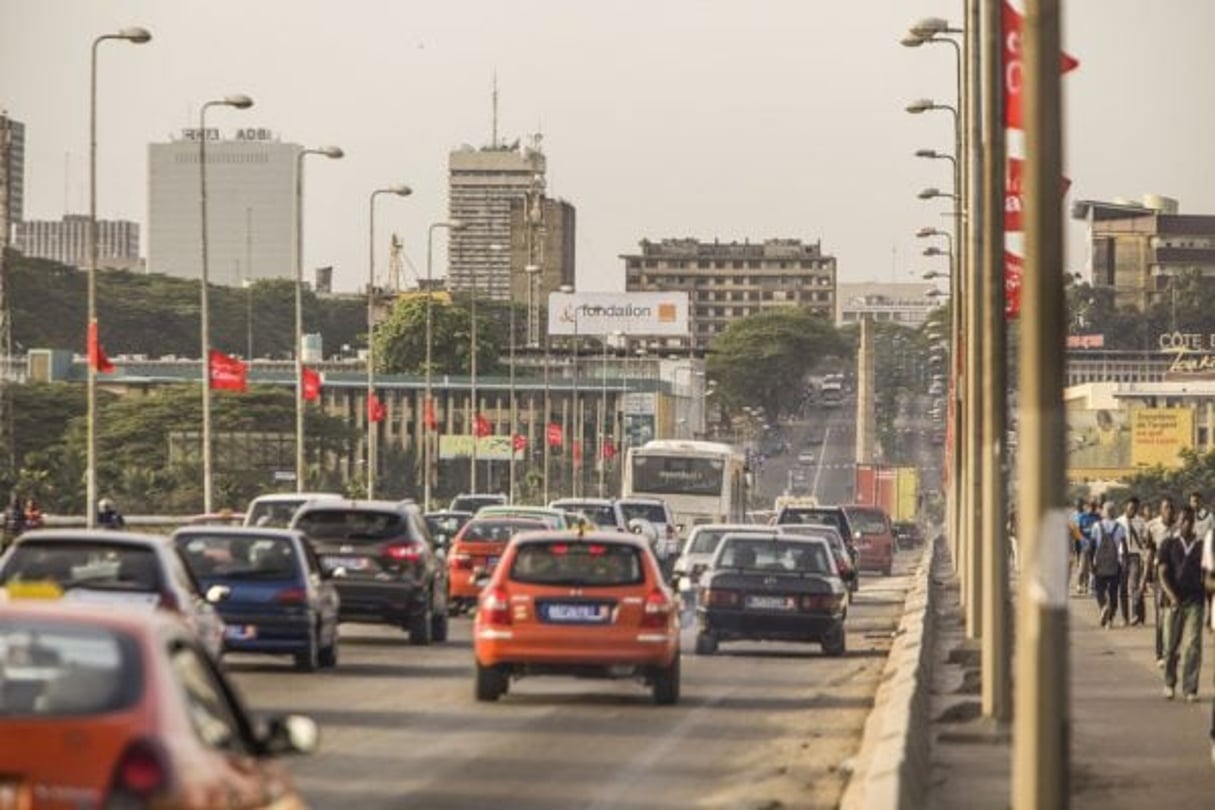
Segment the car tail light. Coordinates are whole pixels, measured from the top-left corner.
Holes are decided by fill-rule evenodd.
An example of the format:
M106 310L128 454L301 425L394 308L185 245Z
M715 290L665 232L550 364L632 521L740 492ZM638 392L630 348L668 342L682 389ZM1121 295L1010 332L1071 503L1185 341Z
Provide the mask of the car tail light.
M664 592L655 588L645 599L641 626L645 628L663 628L668 624L673 605Z
M801 596L799 602L799 608L804 611L834 610L838 607L840 599L838 596L829 594L813 594Z
M288 588L279 591L275 596L275 601L280 604L304 604L307 600L307 591L303 588Z
M733 590L715 589L707 589L704 593L703 601L706 606L713 607L736 607L741 604L741 594L737 591Z
M169 781L169 770L163 754L157 745L147 740L138 740L127 746L115 767L110 799L106 804L111 807L131 807L130 798L145 801L167 788Z
M473 569L473 559L468 553L458 552L451 556L452 567L456 569L469 570Z
M397 543L386 546L383 550L383 555L388 559L400 562L417 562L421 560L423 555L423 547L420 543L410 542L405 543Z
M163 610L180 613L181 611L181 605L179 600L176 595L171 590L161 591L158 602L158 607Z
M505 589L499 587L486 591L482 597L479 617L483 617L485 622L491 625L508 625L512 624L508 595Z

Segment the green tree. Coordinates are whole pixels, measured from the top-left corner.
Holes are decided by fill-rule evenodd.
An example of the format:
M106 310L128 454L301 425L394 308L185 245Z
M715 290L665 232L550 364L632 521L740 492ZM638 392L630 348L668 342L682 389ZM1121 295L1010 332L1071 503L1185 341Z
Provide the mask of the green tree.
M1155 501L1165 495L1172 495L1180 507L1191 492L1197 491L1207 493L1215 492L1215 452L1204 453L1190 449L1181 451L1182 464L1175 468L1156 467L1137 472L1126 481L1126 487L1110 494L1118 499L1133 493L1146 501Z
M707 373L717 384L717 390L723 406L732 409L747 405L762 406L770 419L797 409L803 393L805 376L827 358L846 356L851 349L827 318L793 307L770 310L733 321L712 343L708 351Z
M400 300L385 320L377 326L375 337L377 370L388 373L425 373L426 340L426 299L420 295ZM432 374L466 374L470 372L471 310L459 302L445 303L436 298L432 304ZM477 324L477 357L478 373L490 374L498 369L501 351L507 331L501 317L493 310L487 311L478 301Z

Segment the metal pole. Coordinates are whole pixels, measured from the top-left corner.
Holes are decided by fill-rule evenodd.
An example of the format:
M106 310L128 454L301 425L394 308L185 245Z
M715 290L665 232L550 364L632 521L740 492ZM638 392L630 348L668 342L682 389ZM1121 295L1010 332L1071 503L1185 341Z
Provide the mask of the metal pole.
M433 237L434 229L446 223L433 223L428 227L427 240L425 322L425 352L423 414L424 427L423 440L423 471L424 511L431 511L432 488L431 473L431 428L424 422L434 409L432 403L432 349L433 337L432 314L432 286Z
M607 402L608 335L603 337L603 351L601 375L601 392L598 417L598 438L597 452L598 474L598 496L602 498L606 497L606 457L604 453L604 446L606 438Z
M97 88L96 73L98 44L109 37L104 36L94 39L91 48L90 87L90 130L88 251L89 259L87 281L88 334L99 330L96 309L96 280L98 253L96 215ZM86 483L86 526L93 529L96 525L97 507L97 485L96 476L97 440L96 373L93 358L89 356L87 364L87 460Z
M302 206L302 168L304 156L314 151L305 149L297 154L295 163L296 253L294 309L294 330L295 388L296 492L304 492L305 466L305 415L303 391L303 367L302 348L303 326L303 265L302 256L303 246L302 229L303 225Z
M965 181L963 197L967 214L965 248L966 284L964 320L967 338L965 356L965 427L963 515L962 537L967 546L964 586L968 594L965 607L967 638L976 638L980 635L982 590L981 573L983 549L980 544L981 522L980 435L982 391L979 378L983 335L980 311L983 290L987 283L978 270L982 242L979 182L982 170L979 164L981 138L980 69L979 0L967 0L965 34L967 89L965 104Z
M374 342L373 337L374 325L375 237L374 204L375 198L384 190L376 190L371 193L369 200L369 269L367 295L367 336L368 342L366 372L366 432L367 452L366 497L370 500L374 498L378 457L376 444L377 440L377 423L372 417L372 405L374 394Z
M205 115L208 108L221 102L208 101L200 108L199 147L201 226L201 272L200 295L202 387L202 449L203 461L204 513L211 514L213 503L210 372L209 309L209 290L206 178L206 140Z
M571 444L571 497L578 497L580 493L580 481L582 474L582 458L583 452L582 443L584 427L579 415L579 326L577 313L575 310L574 325L574 336L572 366L573 383L572 394L571 417L574 428ZM573 455L576 447L578 452L578 458Z
M960 113L964 110L964 77L962 47L952 39L948 39L955 52L955 108L959 114L955 116L953 175L954 173L954 233L950 240L951 260L951 338L950 361L953 366L951 374L954 381L953 400L951 404L952 440L950 470L950 488L949 532L955 573L960 572L961 558L962 472L961 451L964 446L962 438L961 395L959 373L961 367L962 337L961 296L965 285L962 278L963 258L962 253L965 240L964 228L967 219L965 207L967 202L964 189L964 163L962 122Z
M1005 146L1002 94L1002 0L983 0L982 19L983 134L982 225L984 239L981 257L982 275L985 280L981 320L985 327L982 349L982 406L981 509L983 557L982 561L981 694L983 714L1005 724L1012 715L1009 634L1006 488L1003 473L1007 377L1003 274L1004 246L1003 221Z
M475 495L477 491L477 472L478 448L477 423L478 407L477 376L477 319L476 312L477 288L476 265L470 265L471 290L470 317L470 350L471 428L472 440L470 474L470 492Z
M509 492L509 502L514 503L516 499L516 451L514 445L514 441L517 430L516 391L516 328L513 263L509 263L508 272L510 294L509 301L509 416L510 454L508 466Z
M1015 719L1013 732L1012 795L1014 810L1051 810L1068 807L1069 741L1067 575L1065 483L1065 426L1063 409L1065 308L1062 273L1064 265L1062 200L1059 192L1062 169L1061 31L1061 0L1028 0L1022 33L1024 126L1026 144L1024 210L1026 256L1021 294L1018 466L1022 571L1016 633Z
M548 331L546 327L544 338L544 416L541 426L541 433L544 445L543 458L542 500L546 506L550 501L549 496L550 492L549 485L551 448L548 436L548 427L550 423L552 410L550 379L550 351Z

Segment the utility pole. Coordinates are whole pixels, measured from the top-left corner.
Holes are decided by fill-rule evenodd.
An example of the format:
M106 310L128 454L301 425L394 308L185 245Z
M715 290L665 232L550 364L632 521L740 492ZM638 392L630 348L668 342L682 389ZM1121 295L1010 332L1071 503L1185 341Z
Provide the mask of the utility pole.
M1025 144L1024 185L1025 258L1023 279L1019 361L1019 488L1022 572L1020 580L1016 634L1015 717L1013 730L1012 807L1016 810L1057 810L1068 807L1068 777L1070 766L1068 663L1068 593L1065 492L1064 339L1065 332L1063 218L1060 179L1062 175L1061 0L1028 0L1022 29L1023 99Z
M0 363L4 364L0 372L0 470L16 473L13 421L12 386L10 379L12 360L11 318L8 288L8 271L7 254L11 229L9 214L9 169L11 157L11 136L9 120L6 115L0 113Z

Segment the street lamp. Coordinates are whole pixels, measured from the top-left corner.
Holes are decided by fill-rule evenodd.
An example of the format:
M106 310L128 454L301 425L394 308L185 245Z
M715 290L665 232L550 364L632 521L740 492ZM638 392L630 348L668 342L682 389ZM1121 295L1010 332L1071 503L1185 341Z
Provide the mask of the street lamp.
M946 279L950 278L950 273L943 273L939 271L927 271L921 277L926 280L941 279Z
M87 293L87 333L99 342L96 308L96 275L98 255L96 212L97 95L97 55L99 43L110 40L122 40L137 44L143 44L151 40L151 33L142 27L126 27L117 32L96 37L91 44L90 78L90 128L88 254ZM86 525L90 528L95 527L97 509L96 454L96 371L94 359L91 355L87 358L87 461L86 484Z
M335 145L312 149L303 149L297 153L295 167L296 186L295 190L296 218L296 276L294 308L294 344L296 391L296 492L303 492L305 476L305 410L304 406L302 342L303 336L303 261L302 166L305 155L322 155L331 159L343 158L344 151Z
M203 441L204 513L212 513L213 498L210 374L208 237L207 226L206 165L206 151L207 133L205 123L206 113L209 108L215 106L225 106L243 110L253 106L253 100L245 94L236 94L205 102L200 109L198 140L199 144L201 226L201 283L200 287L201 313L201 337Z
M470 493L477 494L477 470L478 452L477 419L479 410L477 380L478 356L478 331L476 307L477 301L477 278L475 265L470 265L471 288L470 293L470 373L472 437L470 476ZM494 243L487 246L489 252L496 253L505 250L502 245Z
M424 423L435 410L432 401L432 363L433 327L432 323L433 297L433 236L435 229L463 230L466 225L457 220L432 223L428 228L427 241L425 328L425 372L423 417ZM424 470L424 507L427 512L431 510L432 480L432 444L429 426L424 424L423 460Z
M581 447L582 437L582 426L578 417L579 395L579 380L578 376L579 368L578 356L579 338L579 321L577 308L572 308L574 333L573 335L572 370L571 414L571 421L574 427L573 434L571 438L571 463L570 467L571 481L571 496L576 498L579 494L579 480L582 472L578 468L579 462L574 455L574 447ZM558 287L558 291L565 295L572 295L574 291L574 286L570 284L563 284Z
M922 200L928 200L936 198L948 198L956 202L958 198L956 194L945 192L933 187L929 187L918 192L917 197Z
M412 189L403 183L373 190L369 197L369 270L367 296L367 337L368 341L366 374L367 378L366 400L367 404L366 420L367 462L367 500L374 499L374 491L378 460L376 422L372 417L372 405L374 394L374 342L373 337L375 317L375 201L378 196L388 194L404 197L412 194Z

